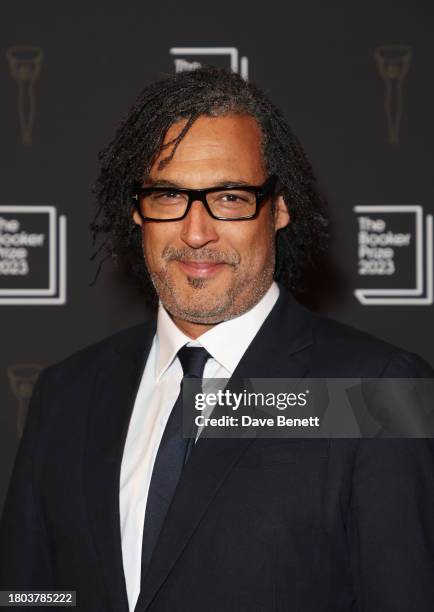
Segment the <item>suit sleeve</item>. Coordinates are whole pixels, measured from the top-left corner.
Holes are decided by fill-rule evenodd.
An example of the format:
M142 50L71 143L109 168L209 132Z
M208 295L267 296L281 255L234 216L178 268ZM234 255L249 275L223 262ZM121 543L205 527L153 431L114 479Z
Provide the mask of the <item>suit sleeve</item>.
M35 473L38 459L42 414L42 391L46 372L42 372L36 383L29 406L28 414L23 434L17 454L8 490L0 524L0 590L10 590L48 589L53 588L52 571L48 541L35 487Z
M349 542L357 612L407 612L412 609L421 612L432 612L434 608L434 447L432 439L362 439L359 443L354 465L349 530ZM433 377L433 371L425 361L408 353L397 353L386 366L382 375L386 377Z

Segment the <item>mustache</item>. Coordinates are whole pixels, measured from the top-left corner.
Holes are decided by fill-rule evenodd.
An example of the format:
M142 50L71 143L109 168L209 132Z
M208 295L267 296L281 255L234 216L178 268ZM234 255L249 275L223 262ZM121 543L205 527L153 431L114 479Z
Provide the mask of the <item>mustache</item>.
M163 251L162 256L164 260L169 261L175 260L180 261L210 262L215 263L225 263L234 266L238 265L241 260L239 253L233 252L229 253L221 250L216 250L207 248L197 249L192 249L187 247L177 248L168 246Z

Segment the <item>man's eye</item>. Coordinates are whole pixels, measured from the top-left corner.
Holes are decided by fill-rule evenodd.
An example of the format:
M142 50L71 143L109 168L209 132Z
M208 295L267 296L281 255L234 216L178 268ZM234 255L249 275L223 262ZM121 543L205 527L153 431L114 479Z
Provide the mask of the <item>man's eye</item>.
M240 200L240 198L238 195L230 193L226 194L224 194L221 199L230 202L236 202Z
M165 193L161 194L163 198L164 197L171 199L175 199L179 197L180 195L179 193L172 191L168 191L170 192L163 192Z
M171 201L176 201L180 199L180 194L174 191L169 191L165 192L161 192L155 193L153 197L158 201L166 202L170 200Z
M224 192L216 195L216 201L217 201L223 204L244 204L249 203L251 198L251 194L243 192Z

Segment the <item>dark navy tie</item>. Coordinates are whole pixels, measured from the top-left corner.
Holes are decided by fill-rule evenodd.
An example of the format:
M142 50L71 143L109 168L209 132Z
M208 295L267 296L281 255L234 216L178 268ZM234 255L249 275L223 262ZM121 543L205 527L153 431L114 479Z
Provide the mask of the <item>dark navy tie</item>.
M154 464L146 506L142 545L142 563L141 572L142 580L148 568L152 554L166 515L184 466L194 442L194 438L183 438L182 416L183 418L182 396L183 390L181 382L181 388L166 425ZM210 355L203 347L191 347L183 346L177 354L183 369L183 376L187 378L202 378L205 364Z

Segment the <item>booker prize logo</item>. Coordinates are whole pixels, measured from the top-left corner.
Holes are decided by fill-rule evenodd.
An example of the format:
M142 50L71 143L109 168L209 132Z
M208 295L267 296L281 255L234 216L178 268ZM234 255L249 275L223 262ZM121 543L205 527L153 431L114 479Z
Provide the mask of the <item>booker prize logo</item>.
M214 64L221 67L228 68L233 72L239 73L242 78L248 79L248 58L244 56L240 57L237 47L172 47L169 52L174 58L175 72L198 69L202 64Z
M66 303L66 217L62 215L58 217L55 206L0 206L0 305L61 305Z
M384 206L356 206L354 210L357 216L358 230L358 276L362 287L354 291L355 296L362 305L433 305L433 215L424 215L422 207L418 205L397 206L386 205Z

